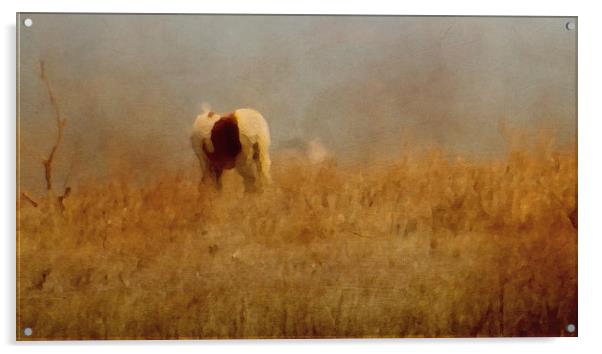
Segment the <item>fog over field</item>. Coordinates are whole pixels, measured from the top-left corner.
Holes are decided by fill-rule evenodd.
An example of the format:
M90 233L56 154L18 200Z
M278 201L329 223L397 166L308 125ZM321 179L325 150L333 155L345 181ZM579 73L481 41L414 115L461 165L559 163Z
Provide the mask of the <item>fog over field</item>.
M554 130L558 143L571 143L576 135L576 31L567 31L564 18L391 17L327 16L66 15L33 14L34 26L20 30L20 122L21 182L24 189L41 192L44 186L41 157L47 155L55 135L53 113L43 84L38 77L38 60L45 60L48 74L67 124L64 141L55 160L58 183L68 174L72 185L80 178L108 176L114 160L127 161L128 170L144 176L160 170L188 167L195 161L188 139L191 125L203 102L208 102L217 113L248 106L261 111L271 126L274 153L284 148L299 148L310 140L318 141L340 160L385 158L409 145L415 148L443 147L446 151L488 158L504 151L504 141L497 128L501 120L529 128Z

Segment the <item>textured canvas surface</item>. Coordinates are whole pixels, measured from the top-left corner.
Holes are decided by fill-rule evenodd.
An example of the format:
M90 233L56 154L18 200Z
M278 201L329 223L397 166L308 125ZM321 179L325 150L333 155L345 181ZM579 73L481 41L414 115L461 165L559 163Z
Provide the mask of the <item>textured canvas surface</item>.
M47 14L18 14L18 69L17 340L143 339L577 336L577 18L554 17L466 17Z

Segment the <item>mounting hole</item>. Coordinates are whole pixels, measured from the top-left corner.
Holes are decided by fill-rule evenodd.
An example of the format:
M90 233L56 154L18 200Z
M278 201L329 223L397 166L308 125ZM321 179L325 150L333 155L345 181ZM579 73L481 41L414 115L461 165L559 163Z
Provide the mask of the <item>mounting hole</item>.
M26 18L23 22L26 27L31 27L33 24L33 22L31 18Z
M28 327L23 330L23 334L26 336L31 336L33 332L31 328L29 327Z
M570 31L575 29L576 28L576 24L572 21L568 21L570 22L567 22L565 26L567 30L569 30Z
M570 333L574 333L576 329L576 326L573 324L569 324L566 326L566 330Z

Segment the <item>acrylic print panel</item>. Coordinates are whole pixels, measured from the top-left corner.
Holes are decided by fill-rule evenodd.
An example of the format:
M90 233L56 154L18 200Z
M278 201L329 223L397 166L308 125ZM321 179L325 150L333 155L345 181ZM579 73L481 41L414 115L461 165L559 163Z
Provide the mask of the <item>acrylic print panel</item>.
M62 14L18 14L18 177L17 336L18 340L131 339L577 336L577 151L576 74L577 18L561 17L476 17Z

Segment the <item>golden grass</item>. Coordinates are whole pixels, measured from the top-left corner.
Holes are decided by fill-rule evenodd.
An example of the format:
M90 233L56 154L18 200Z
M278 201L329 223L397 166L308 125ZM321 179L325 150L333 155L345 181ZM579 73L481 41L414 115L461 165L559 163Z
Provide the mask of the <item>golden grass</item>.
M36 208L24 203L19 206L18 305L17 330L19 339L292 338L369 337L566 336L565 325L577 322L577 229L576 225L577 161L574 152L548 148L516 150L499 160L477 161L446 158L439 152L401 154L395 163L384 163L361 169L338 165L333 160L311 165L300 158L275 156L272 186L264 194L244 195L237 177L230 175L222 194L207 189L197 190L197 174L182 172L160 176L141 184L130 183L125 176L103 184L88 184L74 189L62 213L53 203L43 202ZM31 338L20 334L25 326L34 329Z

